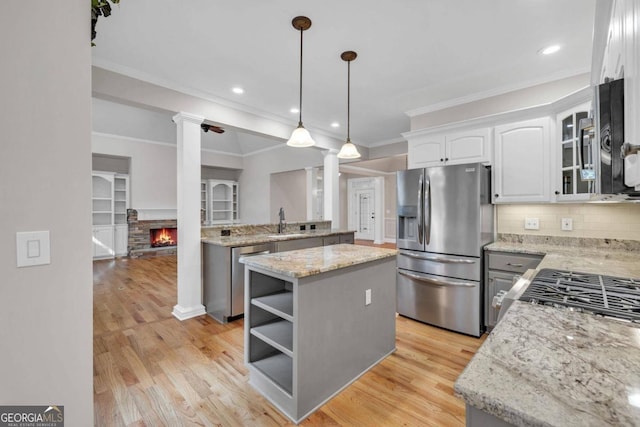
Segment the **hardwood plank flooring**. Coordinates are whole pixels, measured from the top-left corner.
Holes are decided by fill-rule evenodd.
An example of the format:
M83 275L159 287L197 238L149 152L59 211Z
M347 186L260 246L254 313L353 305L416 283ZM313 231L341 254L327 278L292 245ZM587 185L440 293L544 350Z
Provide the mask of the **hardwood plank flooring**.
M243 361L243 320L223 325L205 315L182 322L170 315L176 300L176 256L159 256L150 258L108 260L94 262L94 398L95 426L287 426L294 425L248 384L248 374ZM453 383L483 341L422 324L403 317L397 317L397 351L302 422L302 426L464 426L465 411L463 402L453 395Z

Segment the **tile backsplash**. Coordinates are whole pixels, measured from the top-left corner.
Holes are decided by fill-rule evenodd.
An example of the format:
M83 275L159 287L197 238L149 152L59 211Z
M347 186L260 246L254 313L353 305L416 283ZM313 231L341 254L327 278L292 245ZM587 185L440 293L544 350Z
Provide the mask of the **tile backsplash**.
M620 239L629 240L640 240L640 203L585 203L581 204L518 205L497 205L497 232L505 234L522 234L575 237ZM539 222L539 230L524 229L525 218L537 218ZM572 218L573 231L565 231L561 229L562 218Z

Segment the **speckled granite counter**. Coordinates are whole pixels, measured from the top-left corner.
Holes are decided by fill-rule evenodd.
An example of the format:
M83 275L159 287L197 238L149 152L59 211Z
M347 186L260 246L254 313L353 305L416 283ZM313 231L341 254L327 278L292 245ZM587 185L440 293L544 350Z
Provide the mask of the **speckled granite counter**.
M455 383L455 392L469 405L514 425L525 426L571 426L640 425L640 325L607 319L573 311L515 301L501 321L495 328ZM573 246L535 242L499 241L487 246L486 250L520 253L546 254L536 271L530 271L531 276L540 269L549 268L624 277L640 278L640 255L633 242L610 245L608 241L589 246L580 244Z
M201 241L205 243L228 247L234 247L273 242L318 237L326 237L336 235L355 233L345 229L324 229L322 230L313 230L279 234L278 233L260 234L235 235L229 236L202 237Z
M243 264L260 268L290 277L299 278L310 276L354 265L396 256L397 250L347 244L333 245L271 254L254 256L242 259Z
M563 239L553 243L531 242L497 241L486 246L484 250L518 253L545 255L537 269L550 268L623 277L640 277L640 241L637 247L630 241L607 245L602 239L587 239L592 242L585 243L585 239L573 239L569 240ZM568 245L574 240L578 245ZM590 243L590 247L585 245Z
M640 425L640 328L626 323L546 306L536 306L516 301L479 350L455 384L455 390L469 404L512 424L522 426L571 426Z

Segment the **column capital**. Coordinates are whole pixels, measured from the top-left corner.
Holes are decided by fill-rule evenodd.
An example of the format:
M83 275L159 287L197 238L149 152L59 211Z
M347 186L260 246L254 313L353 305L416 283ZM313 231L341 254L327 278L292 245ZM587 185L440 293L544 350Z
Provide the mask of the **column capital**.
M190 122L195 124L199 124L203 123L205 118L203 116L199 116L194 114L184 112L180 112L175 115L174 115L172 119L174 123L185 122Z
M327 150L322 150L322 153L324 157L332 155L336 157L339 151L340 150L334 149L329 149Z

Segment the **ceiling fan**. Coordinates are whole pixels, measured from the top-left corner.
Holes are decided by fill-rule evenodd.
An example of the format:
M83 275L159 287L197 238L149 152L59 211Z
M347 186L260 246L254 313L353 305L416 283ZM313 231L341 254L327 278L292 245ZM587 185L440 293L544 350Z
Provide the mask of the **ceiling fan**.
M225 132L225 130L221 127L214 125L204 124L205 123L201 124L201 126L202 130L206 133L206 132L211 131L216 133L221 134Z

